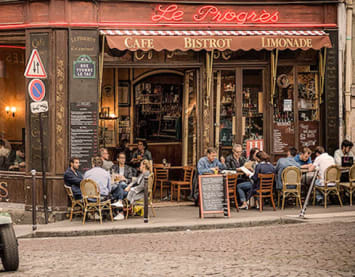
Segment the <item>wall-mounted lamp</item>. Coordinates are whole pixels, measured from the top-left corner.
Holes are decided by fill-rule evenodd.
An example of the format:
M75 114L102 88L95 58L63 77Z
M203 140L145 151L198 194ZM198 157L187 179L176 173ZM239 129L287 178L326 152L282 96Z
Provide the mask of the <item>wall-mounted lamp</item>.
M15 117L16 109L16 107L12 106L14 107L7 106L6 105L5 110L8 115L11 111L12 115L12 117Z

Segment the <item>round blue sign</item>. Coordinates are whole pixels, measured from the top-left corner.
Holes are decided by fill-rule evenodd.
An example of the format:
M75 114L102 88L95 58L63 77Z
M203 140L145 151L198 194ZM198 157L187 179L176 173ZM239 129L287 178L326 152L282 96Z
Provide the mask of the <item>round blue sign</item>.
M32 100L37 102L43 100L45 96L45 86L42 80L38 79L34 79L29 83L28 90L29 94Z

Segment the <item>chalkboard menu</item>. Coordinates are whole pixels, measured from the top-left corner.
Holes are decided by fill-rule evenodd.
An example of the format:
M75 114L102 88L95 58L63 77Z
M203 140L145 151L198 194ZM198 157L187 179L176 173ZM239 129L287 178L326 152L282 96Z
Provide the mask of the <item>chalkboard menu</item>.
M299 146L300 150L303 147L308 147L314 150L314 146L315 147L320 144L319 143L319 134L318 136L319 130L318 125L318 121L300 121L299 126Z
M199 177L200 211L200 217L203 218L205 214L218 214L220 213L230 217L229 197L228 193L228 189L225 185L225 181L222 175L200 175Z
M294 125L291 123L274 123L273 134L273 152L276 153L285 153L287 152L289 147L294 145L295 138L294 137L295 134L294 129Z
M79 158L81 165L81 169L85 171L91 167L91 158L97 154L97 147L98 143L97 132L97 104L90 102L81 102L77 103L70 103L70 123L71 127L70 144L70 150L71 156Z

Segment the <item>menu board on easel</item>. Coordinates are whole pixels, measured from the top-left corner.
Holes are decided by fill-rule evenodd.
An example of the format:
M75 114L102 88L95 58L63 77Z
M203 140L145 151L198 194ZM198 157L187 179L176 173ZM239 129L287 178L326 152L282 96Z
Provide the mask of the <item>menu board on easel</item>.
M200 208L200 217L203 218L205 214L224 214L224 216L229 217L230 215L229 194L228 191L228 186L226 186L225 181L223 175L199 175L199 186Z
M289 147L294 145L294 134L295 136L294 125L291 123L285 123L277 122L279 123L274 123L273 128L273 152L276 153L285 153L287 152Z
M303 147L308 147L314 150L314 149L318 144L319 146L319 134L318 136L319 128L319 122L317 121L300 121L299 126L299 146L300 150Z

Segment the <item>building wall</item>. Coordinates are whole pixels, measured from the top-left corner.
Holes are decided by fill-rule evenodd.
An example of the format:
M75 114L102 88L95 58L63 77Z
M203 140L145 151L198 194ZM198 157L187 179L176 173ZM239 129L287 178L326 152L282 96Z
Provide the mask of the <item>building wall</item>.
M353 10L352 25L352 81L351 96L351 111L350 120L351 128L351 134L349 134L349 138L354 142L355 140L355 10Z

